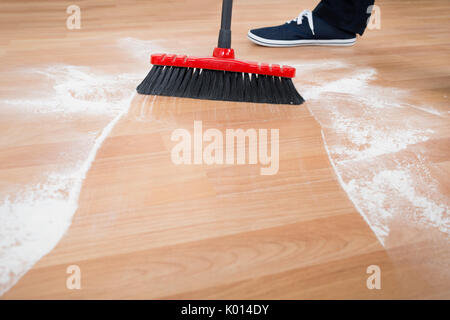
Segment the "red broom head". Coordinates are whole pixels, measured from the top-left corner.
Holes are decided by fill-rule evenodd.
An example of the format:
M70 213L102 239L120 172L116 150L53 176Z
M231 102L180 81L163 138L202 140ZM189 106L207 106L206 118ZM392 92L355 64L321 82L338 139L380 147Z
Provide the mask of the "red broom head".
M155 65L177 67L191 68L213 70L218 70L232 72L237 72L289 78L294 78L295 76L296 69L292 67L283 65L261 63L244 61L235 59L234 49L214 48L213 57L189 57L185 55L163 54L155 54L151 55L151 64Z
M137 88L138 94L167 96L200 99L247 102L297 105L302 104L304 100L294 86L292 79L295 75L295 68L286 66L263 64L236 60L232 49L215 48L213 57L201 58L182 55L152 54L150 62L154 65L146 77Z

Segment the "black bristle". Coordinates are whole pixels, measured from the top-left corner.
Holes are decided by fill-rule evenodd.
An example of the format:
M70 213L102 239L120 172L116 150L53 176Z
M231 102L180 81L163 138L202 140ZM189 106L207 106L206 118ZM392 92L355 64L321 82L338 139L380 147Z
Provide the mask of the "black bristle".
M222 92L222 96L220 100L228 101L230 100L231 92L231 72L224 72L224 84Z
M185 95L186 90L192 78L193 72L194 70L191 68L182 68L187 70L186 71L186 72L179 87L173 95L173 96L178 97L184 97Z
M266 91L265 84L265 76L263 75L257 75L257 76L253 74L252 77L252 101L259 100L263 103L271 103L266 95L268 92Z
M194 94L195 88L198 84L200 69L195 69L183 95L183 97L188 97L196 98L196 96Z
M167 93L167 96L175 96L177 91L178 91L183 81L185 75L187 71L187 68L178 68L178 73L176 79L174 80L172 85L170 89Z
M241 73L235 73L235 80L236 88L235 97L236 97L235 101L244 101L244 89L243 74Z
M230 91L229 100L232 101L240 101L238 98L237 81L237 77L238 73L234 72L232 73L230 73Z
M156 70L160 67L156 66L153 66L153 67L150 71L146 77L137 88L137 90L140 94L140 92L144 92L146 88L152 84L152 82L151 80L154 76L156 72Z
M153 87L157 82L155 81L159 76L164 68L163 66L157 66L155 65L148 74L147 76L137 88L137 92L141 94L150 94L151 91Z
M170 94L173 88L176 84L176 81L178 77L179 72L181 68L177 67L172 67L172 71L170 77L165 85L161 90L161 92L160 94L164 96L170 96Z
M288 78L283 78L283 81L285 81L289 89L289 97L291 98L290 103L291 104L295 105L299 105L303 103L305 101L302 96L298 93L292 81L292 79Z
M210 98L212 100L221 100L224 86L224 76L225 72L221 71L214 72L216 80L215 82L215 86L212 88Z
M195 84L192 90L191 95L196 98L200 98L200 94L201 90L203 87L208 85L206 82L206 80L208 72L204 72L208 70L199 69L199 75L197 81L195 81Z
M218 72L211 70L209 70L210 72L211 81L208 92L206 92L204 98L207 99L211 100L215 100L214 98L216 95L215 91L217 90L219 79Z
M283 103L286 104L292 104L291 102L292 98L290 93L290 89L285 80L284 79L286 78L280 78L280 89L281 95L283 98Z
M267 94L266 94L268 101L268 103L272 104L276 104L276 101L274 95L272 76L264 76L263 83L264 81L264 87L266 91Z
M277 104L284 104L284 99L282 94L281 93L281 88L280 90L281 82L281 81L279 77L273 77L274 90L275 98L276 102L277 100Z
M212 84L212 73L214 73L210 70L203 70L202 75L203 79L202 80L202 84L198 95L200 99L207 99L209 96Z
M248 73L244 73L244 94L243 101L247 102L251 102L252 101L252 97L251 93L252 89L250 77Z
M174 67L166 67L167 70L165 70L164 75L164 77L160 83L160 85L156 87L155 88L155 95L163 95L163 94L165 90L168 86L170 78L171 78L173 73L175 69Z
M154 83L150 89L149 92L150 95L159 95L159 89L164 80L169 74L168 72L169 68L170 67L164 67L164 68L160 70L159 74L157 76L154 81Z
M162 66L155 65L137 88L138 94L153 95L158 95L213 100L236 101L260 103L300 105L305 101L297 91L293 83L291 78L277 77L271 76L213 70Z

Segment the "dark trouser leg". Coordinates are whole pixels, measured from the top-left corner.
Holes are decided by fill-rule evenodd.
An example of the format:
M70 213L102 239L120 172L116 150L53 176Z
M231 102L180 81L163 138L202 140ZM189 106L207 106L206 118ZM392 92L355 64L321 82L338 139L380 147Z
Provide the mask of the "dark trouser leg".
M370 16L368 12L368 7L374 4L374 0L322 0L312 12L333 26L348 32L355 33L362 35L366 27L368 19Z

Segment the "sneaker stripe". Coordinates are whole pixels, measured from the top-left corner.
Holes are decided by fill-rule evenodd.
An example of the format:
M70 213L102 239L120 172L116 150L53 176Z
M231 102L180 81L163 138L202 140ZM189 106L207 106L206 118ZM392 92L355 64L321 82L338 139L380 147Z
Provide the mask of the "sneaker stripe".
M277 40L265 39L255 35L249 31L248 34L248 38L252 41L260 45L272 47L289 47L307 45L317 45L340 46L349 46L353 45L356 41L356 37L349 39L341 39L319 40L312 39L304 40Z

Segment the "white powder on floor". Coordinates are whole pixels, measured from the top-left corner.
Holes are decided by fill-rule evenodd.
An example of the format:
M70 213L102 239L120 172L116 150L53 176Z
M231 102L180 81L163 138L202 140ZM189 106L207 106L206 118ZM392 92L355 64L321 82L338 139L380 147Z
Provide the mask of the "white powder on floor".
M329 112L333 120L333 130L336 134L345 136L346 146L336 145L332 148L332 152L340 161L349 160L361 160L374 157L385 154L394 153L405 149L410 145L427 141L434 132L432 129L417 129L398 126L385 126L378 121L369 111L364 116L357 119L342 114L335 110Z
M321 125L325 145L331 162L340 183L357 209L368 223L381 243L385 243L390 234L390 224L393 219L404 219L409 223L415 223L422 226L435 228L450 238L448 199L437 186L437 182L427 169L432 163L428 161L423 161L418 157L414 158L402 152L410 147L430 140L435 132L428 123L421 121L421 113L416 118L403 116L408 108L436 116L435 125L446 116L431 107L417 106L404 102L407 92L401 90L381 87L371 84L376 77L376 70L370 68L360 69L337 62L326 61L324 65L331 76L334 70L339 70L337 79L313 79L310 84L305 85L299 81L297 85L308 102L307 107ZM300 72L308 69L308 74L313 73L308 63L296 66ZM426 181L420 178L418 172L426 176ZM320 66L315 72L324 70ZM312 63L315 67L321 63Z
M66 114L77 113L88 115L107 115L114 114L124 109L123 100L128 98L130 94L130 84L136 83L138 77L134 74L119 74L114 76L98 73L94 74L89 67L77 66L57 65L44 68L37 68L18 71L35 76L40 75L43 81L47 81L53 84L51 91L45 91L41 92L39 97L35 97L28 99L6 99L1 101L2 104L19 107L29 112L46 113L62 113Z
M410 220L437 228L442 232L448 234L450 231L449 207L442 203L438 203L429 197L419 194L416 189L417 179L414 179L414 173L408 168L393 170L384 170L376 173L372 179L353 179L345 184L345 188L358 202L362 202L373 227L383 240L389 233L388 225L395 214L401 213L408 216ZM432 190L432 184L427 187ZM371 218L376 216L376 220Z
M149 65L150 57L150 53L161 53L168 52L159 43L159 41L149 40L145 40L128 37L117 40L117 44L118 48L122 49L127 51L127 54L134 57L135 61L132 63L142 69L143 67L145 71Z
M34 99L17 99L1 100L2 104L24 109L28 112L45 113L66 116L65 121L70 121L70 114L96 115L110 120L104 128L99 128L92 143L92 132L86 132L86 144L91 146L88 154L81 152L76 167L66 169L62 172L49 172L41 184L33 186L23 186L19 193L9 196L2 195L3 201L0 205L0 296L16 283L35 263L56 246L70 225L74 214L78 206L78 200L83 182L97 152L117 122L128 110L134 90L134 86L138 83L140 75L127 74L116 76L95 73L86 67L58 65L45 68L29 70L29 72L47 77L54 83L52 92L47 92L48 96L40 96ZM35 130L39 133L39 126Z

